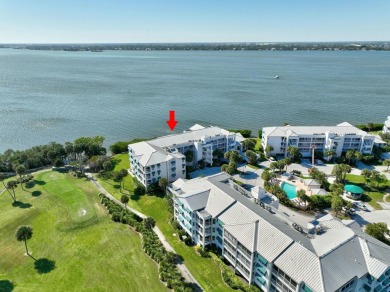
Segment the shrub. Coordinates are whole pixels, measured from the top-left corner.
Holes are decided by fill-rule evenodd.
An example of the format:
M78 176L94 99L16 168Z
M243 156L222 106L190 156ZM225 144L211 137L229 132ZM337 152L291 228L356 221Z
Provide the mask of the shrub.
M141 196L145 194L146 190L144 186L139 184L134 190L134 194L138 196Z
M112 214L112 217L111 217L114 222L119 222L121 219L121 217L119 213L117 212L116 212Z

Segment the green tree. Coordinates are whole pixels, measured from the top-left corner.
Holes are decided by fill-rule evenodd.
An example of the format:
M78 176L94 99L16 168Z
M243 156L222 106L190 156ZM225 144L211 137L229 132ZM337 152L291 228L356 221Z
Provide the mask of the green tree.
M168 185L168 180L165 178L160 178L158 182L158 184L161 189L161 191L162 189L165 195L166 193L166 189Z
M13 195L10 196L13 198L14 202L16 202L16 198L15 189L17 188L17 184L16 181L12 180L11 180L7 182L6 186L7 190L12 190ZM9 192L10 194L12 193L10 192Z
M140 184L139 184L135 187L134 192L134 194L138 196L141 196L145 194L146 190L144 186Z
M272 171L276 171L274 170L278 169L278 164L275 160L275 162L271 162L270 166L269 167Z
M301 154L298 147L292 146L288 146L286 152L287 150L287 154L295 161L299 161L299 160L301 156Z
M332 196L331 202L331 206L336 215L337 216L340 211L341 211L344 204L343 199L339 196Z
M300 203L303 202L303 199L306 194L306 192L302 189L300 189L298 190L296 195ZM299 203L299 209L301 205Z
M357 151L355 151L355 157L356 163L362 160L363 158L363 154L361 152Z
M20 226L16 231L16 232L15 236L18 241L24 241L27 255L29 255L29 253L27 245L27 240L31 239L33 234L33 231L31 227L29 226Z
M351 150L351 149L347 151L345 155L346 159L347 158L349 166L351 163L352 158L356 157L355 156L355 150Z
M285 167L286 163L285 165L285 160L283 159L278 161L277 160L276 164L279 171L280 172L282 172Z
M336 180L337 182L341 182L345 183L346 174L351 172L351 168L349 165L345 164L337 164L339 165L335 165L332 171L332 174L336 176Z
M361 174L365 179L366 183L368 183L371 176L371 170L367 169L363 169L361 172Z
M365 228L365 232L371 236L387 244L389 244L389 240L385 237L385 233L389 232L388 228L386 223L380 222L381 223L377 223L367 224L367 226Z
M344 191L344 187L343 184L335 182L336 183L331 184L329 188L333 195L338 196L342 195Z
M224 158L230 160L228 161L237 163L240 161L241 157L239 153L235 150L231 150L233 151L226 152L224 155Z
M228 166L228 164L223 164L221 167L221 171L223 172L227 172Z
M213 152L212 155L218 159L219 159L223 158L224 154L224 153L220 148L216 148Z
M247 150L245 154L248 159L249 163L253 165L255 165L257 161L257 155L254 151L250 150Z
M265 169L261 175L261 177L264 181L264 182L268 184L272 179L273 178L273 174L272 173L271 174L267 168L266 171Z
M343 176L343 182L345 185L346 174L351 172L352 168L349 165L345 164L340 164L341 169Z
M377 187L382 183L387 181L386 177L378 171L376 170L371 170L370 181L373 185Z
M120 200L122 200L120 201L124 204L124 208L127 213L127 209L126 206L129 201L129 196L127 195L122 195Z
M387 166L386 172L390 171L389 170L390 164L390 159L387 159L383 161L383 165L386 166Z
M106 160L108 161L103 162L102 166L105 171L110 171L112 168L112 164L111 160Z
M191 163L194 161L194 154L192 150L188 150L185 152L186 162Z
M324 155L328 160L329 161L334 159L334 158L337 154L335 150L331 149L326 149L324 153Z
M26 168L22 165L19 165L15 167L15 171L17 174L18 176L19 174L20 184L21 187L24 191L22 180L23 182L22 177L22 175L26 172Z
M374 123L370 122L367 124L367 128L369 132L374 128Z
M271 145L267 145L265 149L265 153L268 157L269 153L270 153L274 151L274 147Z
M301 196L301 199L304 203L305 201L305 207L307 208L309 205L310 207L311 197L306 194L305 194Z
M115 181L120 183L120 191L122 191L123 186L124 182L124 178L128 175L128 173L126 169L121 169L121 170L113 172L113 176L114 180Z
M0 180L3 184L5 190L6 189L9 194L14 201L16 201L16 199L7 187L7 185L5 183L6 176L2 173L0 173Z
M155 221L152 217L148 217L144 219L143 222L145 228L148 229L152 229L155 225Z
M285 171L287 172L288 165L289 167L292 163L292 162L291 158L287 157L288 158L283 159L285 167L286 167Z
M256 144L256 140L251 138L247 138L249 139L245 139L242 143L246 150L253 150L255 148Z

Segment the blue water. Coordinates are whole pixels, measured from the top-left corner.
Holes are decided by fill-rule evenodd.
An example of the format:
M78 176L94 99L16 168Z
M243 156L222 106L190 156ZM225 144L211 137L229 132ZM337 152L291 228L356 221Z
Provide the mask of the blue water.
M283 182L281 186L282 189L286 192L288 199L292 199L296 198L296 194L297 194L296 190L296 186L293 185L285 182Z
M285 122L295 125L330 125L345 121L353 123L383 122L389 114L390 90L390 52L353 52L303 51L295 52L261 51L106 51L101 53L83 52L41 51L0 49L0 153L8 148L21 149L52 141L65 142L84 135L102 135L106 137L106 145L118 140L125 140L137 137L153 137L170 133L166 121L169 110L175 110L179 122L176 132L186 129L195 123L219 125L228 128L248 128L256 131L264 126L281 125ZM278 74L281 79L273 79Z

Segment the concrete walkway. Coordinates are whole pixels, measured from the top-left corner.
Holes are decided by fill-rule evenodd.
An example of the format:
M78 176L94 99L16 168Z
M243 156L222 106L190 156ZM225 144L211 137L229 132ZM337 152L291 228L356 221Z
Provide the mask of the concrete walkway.
M194 285L196 287L192 287L197 291L204 291L185 265L179 260L177 267L179 271L187 282ZM91 173L86 173L86 175L91 182L98 188L101 193L103 193L112 200L120 205L124 205L114 197L95 179ZM170 245L161 231L156 225L153 230L156 234L163 245L167 251L175 252L172 246ZM134 213L143 219L148 217L146 215L128 206L126 206L128 210Z

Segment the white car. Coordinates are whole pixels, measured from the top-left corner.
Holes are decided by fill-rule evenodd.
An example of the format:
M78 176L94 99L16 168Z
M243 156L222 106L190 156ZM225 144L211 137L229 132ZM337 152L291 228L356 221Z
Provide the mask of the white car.
M320 160L316 160L317 165L321 165L321 166L325 164Z
M269 157L268 160L271 162L275 162L275 159L273 157Z
M360 205L360 208L365 211L368 211L368 208L364 205Z

